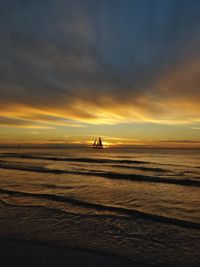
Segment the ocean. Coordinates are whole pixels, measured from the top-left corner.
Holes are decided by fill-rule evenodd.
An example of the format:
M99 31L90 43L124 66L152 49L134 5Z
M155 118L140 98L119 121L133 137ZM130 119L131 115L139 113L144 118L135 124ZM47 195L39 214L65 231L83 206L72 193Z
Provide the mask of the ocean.
M89 251L111 255L127 259L140 266L144 264L155 266L200 266L200 149L115 149L109 148L101 150L88 148L61 148L57 149L49 148L21 148L17 149L5 148L0 150L0 238L7 240L24 240L47 244L65 248L78 248Z

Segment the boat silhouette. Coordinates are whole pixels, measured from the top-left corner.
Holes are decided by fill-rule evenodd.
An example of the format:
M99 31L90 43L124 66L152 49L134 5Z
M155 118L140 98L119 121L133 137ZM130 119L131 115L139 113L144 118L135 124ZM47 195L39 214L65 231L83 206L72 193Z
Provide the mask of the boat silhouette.
M101 138L100 136L97 140L96 138L92 146L92 147L96 149L103 149L103 144Z

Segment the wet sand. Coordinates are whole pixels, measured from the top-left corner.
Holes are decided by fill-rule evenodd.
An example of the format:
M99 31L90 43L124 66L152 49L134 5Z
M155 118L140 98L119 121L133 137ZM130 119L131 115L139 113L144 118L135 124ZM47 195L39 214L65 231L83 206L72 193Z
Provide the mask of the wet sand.
M128 260L113 256L101 254L95 252L85 251L78 249L65 249L52 246L24 241L10 241L0 240L0 248L1 246L0 255L0 261L2 267L18 267L27 266L32 267L41 266L43 267L48 266L58 266L81 267L88 267L92 266L99 267L113 267L111 266L120 267L147 267L145 266L139 265Z

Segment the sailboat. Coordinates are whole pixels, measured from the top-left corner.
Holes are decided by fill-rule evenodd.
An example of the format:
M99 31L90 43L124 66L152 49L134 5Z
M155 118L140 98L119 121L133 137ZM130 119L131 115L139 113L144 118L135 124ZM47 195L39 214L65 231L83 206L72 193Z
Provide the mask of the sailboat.
M93 148L98 149L103 149L103 146L102 141L100 136L97 141L97 139L96 138L92 146Z

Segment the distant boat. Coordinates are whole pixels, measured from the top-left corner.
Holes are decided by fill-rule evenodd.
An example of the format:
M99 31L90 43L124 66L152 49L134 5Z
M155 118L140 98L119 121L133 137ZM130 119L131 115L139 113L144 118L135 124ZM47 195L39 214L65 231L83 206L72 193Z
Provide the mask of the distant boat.
M100 136L97 141L97 139L96 138L92 146L93 148L98 149L103 149L103 146L102 141Z

